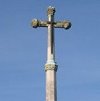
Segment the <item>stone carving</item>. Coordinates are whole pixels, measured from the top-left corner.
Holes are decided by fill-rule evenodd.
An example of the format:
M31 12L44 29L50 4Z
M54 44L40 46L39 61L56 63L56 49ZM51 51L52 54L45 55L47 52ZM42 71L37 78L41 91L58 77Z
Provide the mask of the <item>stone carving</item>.
M49 70L53 70L57 71L58 65L54 64L46 64L45 67L45 71Z

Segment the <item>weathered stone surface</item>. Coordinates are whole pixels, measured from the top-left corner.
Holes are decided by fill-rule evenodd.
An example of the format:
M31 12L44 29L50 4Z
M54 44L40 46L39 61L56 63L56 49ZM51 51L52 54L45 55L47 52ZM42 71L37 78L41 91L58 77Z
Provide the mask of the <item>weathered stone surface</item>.
M56 79L56 72L53 70L50 70L46 71L46 101L57 101L57 92Z

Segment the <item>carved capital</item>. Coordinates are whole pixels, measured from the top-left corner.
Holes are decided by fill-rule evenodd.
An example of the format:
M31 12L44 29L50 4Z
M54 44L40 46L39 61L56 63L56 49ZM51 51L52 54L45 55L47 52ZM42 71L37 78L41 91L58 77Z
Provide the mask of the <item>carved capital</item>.
M49 70L53 70L57 71L58 65L54 64L46 64L45 67L45 71Z
M55 8L50 6L49 5L47 12L48 15L54 15L55 11Z

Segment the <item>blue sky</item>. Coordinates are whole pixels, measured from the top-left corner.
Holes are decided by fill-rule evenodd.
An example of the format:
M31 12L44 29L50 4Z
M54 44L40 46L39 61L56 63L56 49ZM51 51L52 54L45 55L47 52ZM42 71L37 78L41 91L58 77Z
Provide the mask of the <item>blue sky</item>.
M55 29L56 54L56 61L59 66L57 73L57 79L58 101L100 101L100 1L98 0L39 0L41 1L33 0L1 0L0 3L0 101L34 101L36 100L41 101L45 101L45 75L44 66L46 62L47 37L47 28L41 28L33 29L31 26L31 20L34 18L45 20L47 19L46 11L49 5L54 6L56 9L55 20L70 20L72 23L72 28L68 30L60 29Z

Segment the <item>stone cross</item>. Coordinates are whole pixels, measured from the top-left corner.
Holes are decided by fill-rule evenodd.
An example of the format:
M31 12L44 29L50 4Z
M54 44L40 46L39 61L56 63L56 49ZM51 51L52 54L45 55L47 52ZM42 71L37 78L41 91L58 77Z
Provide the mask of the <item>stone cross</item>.
M71 27L71 23L68 21L54 21L55 8L50 6L49 5L47 12L48 17L48 21L42 21L35 19L32 20L32 26L33 28L42 27L47 27L48 29L48 41L47 56L47 61L45 65L46 77L46 101L57 101L57 92L56 79L56 75L57 67L58 67L55 61L55 49L54 34L54 28L62 28L69 29Z

